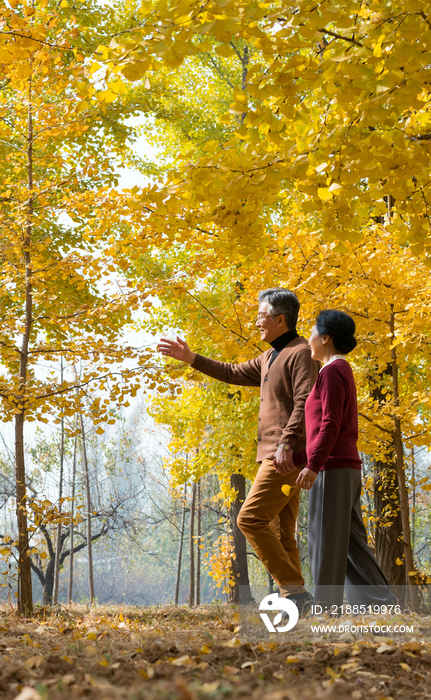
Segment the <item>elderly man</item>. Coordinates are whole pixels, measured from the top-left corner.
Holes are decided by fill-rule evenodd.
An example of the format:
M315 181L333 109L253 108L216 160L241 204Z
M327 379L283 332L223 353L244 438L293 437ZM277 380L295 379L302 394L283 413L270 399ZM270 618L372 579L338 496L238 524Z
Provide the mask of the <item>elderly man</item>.
M256 477L238 516L239 527L268 571L279 586L280 595L293 598L300 609L310 598L304 587L295 535L295 524L298 512L300 491L295 482L302 465L298 469L293 462L292 453L305 447L304 405L318 374L319 364L312 359L307 341L295 332L300 305L295 293L281 288L272 288L259 293L259 311L256 323L260 330L261 339L272 347L256 358L237 365L216 361L192 352L184 340L161 339L158 348L162 354L190 364L195 369L209 376L230 384L260 387L260 404L257 446L257 460L260 464Z

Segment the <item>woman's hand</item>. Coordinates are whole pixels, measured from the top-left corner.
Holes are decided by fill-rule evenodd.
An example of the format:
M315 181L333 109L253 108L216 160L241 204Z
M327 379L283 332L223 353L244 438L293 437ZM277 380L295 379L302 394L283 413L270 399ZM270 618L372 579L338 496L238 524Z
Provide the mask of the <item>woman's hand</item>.
M296 483L298 487L308 490L312 487L317 477L317 473L306 467L304 467L296 479Z
M161 338L157 347L158 351L165 356L173 358L191 365L194 361L195 357L195 353L190 350L188 344L177 336L176 341L164 338Z

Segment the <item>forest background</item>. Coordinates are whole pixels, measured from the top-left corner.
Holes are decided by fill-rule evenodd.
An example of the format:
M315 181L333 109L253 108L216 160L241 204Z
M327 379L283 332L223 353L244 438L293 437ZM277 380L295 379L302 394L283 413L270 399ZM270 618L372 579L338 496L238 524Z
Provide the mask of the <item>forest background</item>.
M1 466L1 553L5 563L5 596L17 594L19 610L30 611L34 597L49 602L74 597L145 604L187 600L190 605L225 595L235 602L249 585L271 585L234 523L255 471L257 396L255 390L218 384L157 356L148 334L181 333L195 351L234 363L263 352L254 326L259 289L281 285L296 291L302 303L299 331L306 337L320 308L339 307L355 317L359 344L352 361L358 388L361 450L365 465L364 508L370 541L391 584L411 583L411 606L419 607L416 585L430 582L430 331L429 157L430 153L429 62L429 4L381 2L264 3L235 0L96 3L11 0L0 9L1 208L1 402L4 449ZM307 503L303 494L297 536L308 584L306 527ZM131 188L120 183L125 168L136 180Z

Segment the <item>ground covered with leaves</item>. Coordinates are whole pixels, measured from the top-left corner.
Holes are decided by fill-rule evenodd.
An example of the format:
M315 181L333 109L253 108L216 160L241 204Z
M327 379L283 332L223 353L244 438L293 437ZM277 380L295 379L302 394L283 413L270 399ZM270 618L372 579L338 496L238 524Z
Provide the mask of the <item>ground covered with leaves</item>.
M0 697L5 700L51 700L86 697L97 700L126 699L218 700L222 698L249 698L253 700L382 700L431 697L431 641L430 618L417 615L404 616L397 620L414 626L414 634L386 636L358 635L348 632L337 637L331 633L318 637L312 633L309 619L301 620L294 630L278 639L274 634L258 639L245 635L238 611L228 606L203 606L193 610L175 606L143 608L95 606L91 608L75 605L37 610L31 619L20 618L7 606L0 607Z

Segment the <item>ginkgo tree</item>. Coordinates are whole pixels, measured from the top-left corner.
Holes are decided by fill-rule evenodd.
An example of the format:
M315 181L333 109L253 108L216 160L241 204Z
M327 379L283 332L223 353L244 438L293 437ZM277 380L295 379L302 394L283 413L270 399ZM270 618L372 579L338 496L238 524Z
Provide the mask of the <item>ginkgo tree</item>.
M238 50L238 42L245 42L250 48L246 79L240 86L232 85L231 104L222 121L235 127L235 137L226 143L211 143L209 157L192 148L188 159L171 173L167 188L142 192L142 203L146 205L153 199L154 209L163 200L165 218L174 225L182 204L187 209L187 227L208 227L210 236L214 222L225 232L218 239L219 250L232 256L254 250L257 257L267 246L266 208L276 208L280 198L290 199L293 189L301 194L304 212L314 211L327 236L345 240L360 240L364 225L384 210L387 196L400 221L399 235L413 246L413 251L428 257L429 141L429 35L431 3L352 0L346 3L330 0L310 8L308 0L260 3L240 0L142 2L136 14L136 22L129 32L98 48L100 60L108 66L107 78L115 84L120 75L131 81L144 77L150 82L162 66L174 71L192 56L228 56ZM155 217L153 226L160 230L163 221ZM245 115L239 126L236 121L238 114Z
M134 195L114 189L118 178L116 167L127 159L127 137L134 137L131 129L124 126L123 119L139 110L139 98L128 101L124 86L118 87L116 108L110 109L111 97L86 69L86 57L78 42L85 44L85 30L71 14L42 2L31 7L18 3L0 32L2 81L0 85L0 148L2 156L2 179L0 189L1 276L0 297L2 320L0 343L0 395L3 420L15 422L16 500L18 526L18 610L29 613L32 608L29 529L28 525L24 441L25 422L59 420L71 414L87 412L101 433L103 423L116 420L112 413L116 406L126 405L146 375L154 376L149 351L128 346L122 338L135 310L149 308L149 287L137 286L120 276L111 249L114 242L129 228ZM57 370L63 357L64 376Z
M175 264L164 259L158 273L166 282L162 308L154 311L153 327L161 329L164 322L181 329L194 350L224 360L238 362L256 355L259 349L252 321L259 289L278 284L296 290L302 302L300 329L306 336L320 308L342 308L353 316L357 324L358 348L352 359L358 386L360 427L360 449L380 465L375 487L386 494L381 511L375 513L379 539L377 549L379 555L391 545L389 555L385 555L385 569L392 583L403 582L406 570L414 599L417 574L411 546L405 449L430 445L431 436L429 386L431 366L429 360L431 290L427 265L418 262L409 248L394 242L392 233L378 223L363 233L363 242L338 244L326 242L318 231L312 231L312 221L295 220L291 210L288 226L274 226L271 249L265 259L255 262L251 269L233 266L226 272L226 261L218 259L218 269L211 274L205 272L196 280L196 267L186 263L184 253L178 252ZM190 450L199 443L205 446L187 466L187 471L203 473L214 470L223 475L239 469L249 477L253 476L254 425L257 412L252 390L232 388L211 381L188 368L171 365L168 373L188 380L182 396L157 399L155 406L157 417L173 427L175 449ZM185 464L177 459L171 463L174 478L183 478ZM425 478L418 486L426 490L430 486Z
M232 88L232 104L220 121L234 128L234 138L226 142L208 141L206 153L194 148L172 170L165 183L142 192L138 199L147 212L147 228L164 234L167 247L174 241L194 245L207 262L210 258L220 268L219 257L253 273L270 255L274 240L270 226L295 204L295 217L313 222L306 232L320 230L319 246L333 239L344 241L335 251L348 267L347 243L359 243L375 221L388 214L384 236L400 251L409 242L413 254L422 256L425 267L429 264L428 219L429 178L429 3L350 2L346 4L328 1L310 9L308 2L259 3L215 2L147 3L141 6L140 17L144 30L137 26L129 35L100 50L103 60L112 60L113 79L119 73L132 80L151 75L164 65L176 70L188 57L200 54L227 55L239 40L248 42L254 51L244 86ZM368 388L383 414L387 407L384 398L387 388L379 386L391 377L391 450L396 449L406 556L411 581L413 568L409 548L403 479L399 381L403 360L399 367L397 351L397 320L402 313L387 293L388 315L382 323L393 343L384 365L377 362L375 383ZM379 238L374 245L386 256L386 247ZM426 298L419 291L418 306L426 306ZM390 428L377 429L370 424L369 429L381 434ZM408 414L402 414L405 429ZM245 115L238 125L237 114Z

